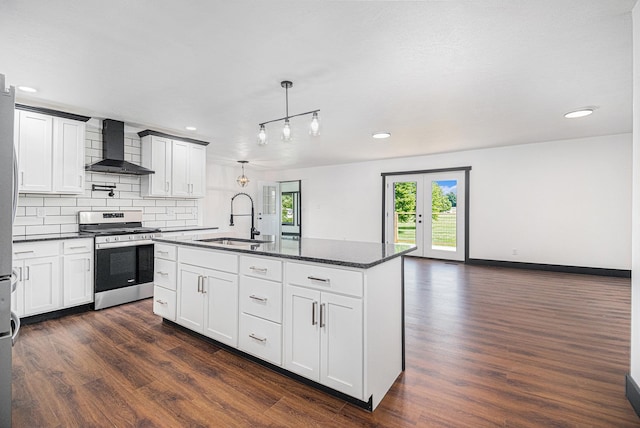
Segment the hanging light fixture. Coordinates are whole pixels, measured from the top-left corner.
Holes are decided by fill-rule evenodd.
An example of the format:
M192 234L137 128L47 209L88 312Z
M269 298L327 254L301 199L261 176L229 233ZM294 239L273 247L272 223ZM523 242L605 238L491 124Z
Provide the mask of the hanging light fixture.
M244 168L244 164L248 163L249 162L245 160L241 160L237 162L242 165L242 175L237 178L237 183L242 187L246 187L250 181L248 177L245 175Z
M288 106L288 89L294 85L291 81L286 80L281 82L281 86L285 89L285 117L264 122L259 124L260 129L257 138L258 145L267 145L267 135L265 126L266 124L280 121L284 121L281 137L282 141L287 142L292 141L292 133L289 119L295 117L311 114L313 114L309 129L309 134L313 136L319 136L319 123L318 112L321 110L313 110L308 112L291 115L289 115Z

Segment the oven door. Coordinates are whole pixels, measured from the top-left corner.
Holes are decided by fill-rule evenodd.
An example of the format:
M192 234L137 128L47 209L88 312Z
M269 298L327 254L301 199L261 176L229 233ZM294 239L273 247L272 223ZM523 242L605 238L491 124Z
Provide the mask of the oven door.
M154 244L146 244L144 245L129 246L98 249L96 251L95 274L95 291L96 293L125 287L138 284L149 283L153 281L154 255Z

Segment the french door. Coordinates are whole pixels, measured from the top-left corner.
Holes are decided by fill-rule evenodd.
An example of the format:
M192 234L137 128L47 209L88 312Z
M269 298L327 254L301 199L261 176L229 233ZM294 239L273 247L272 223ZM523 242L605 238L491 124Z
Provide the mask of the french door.
M461 261L465 261L465 218L466 212L465 201L466 183L464 170L404 175L394 175L386 176L385 203L385 243L409 243L419 247L410 255L425 257Z

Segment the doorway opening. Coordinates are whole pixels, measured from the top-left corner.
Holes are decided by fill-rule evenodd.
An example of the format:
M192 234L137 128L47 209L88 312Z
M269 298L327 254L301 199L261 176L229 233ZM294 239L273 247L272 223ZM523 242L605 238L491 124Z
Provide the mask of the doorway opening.
M259 203L258 212L258 227L264 236L298 240L302 235L302 192L300 179L292 181L274 182L269 182L263 181L259 183L258 198Z

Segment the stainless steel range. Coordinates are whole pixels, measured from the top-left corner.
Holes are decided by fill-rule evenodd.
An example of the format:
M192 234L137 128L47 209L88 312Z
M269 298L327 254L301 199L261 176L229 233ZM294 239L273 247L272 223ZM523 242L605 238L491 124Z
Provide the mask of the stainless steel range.
M154 245L152 239L161 235L159 229L142 227L142 211L92 211L88 212L79 212L79 232L95 235L95 279L94 284L95 300L94 307L97 310L153 296Z

